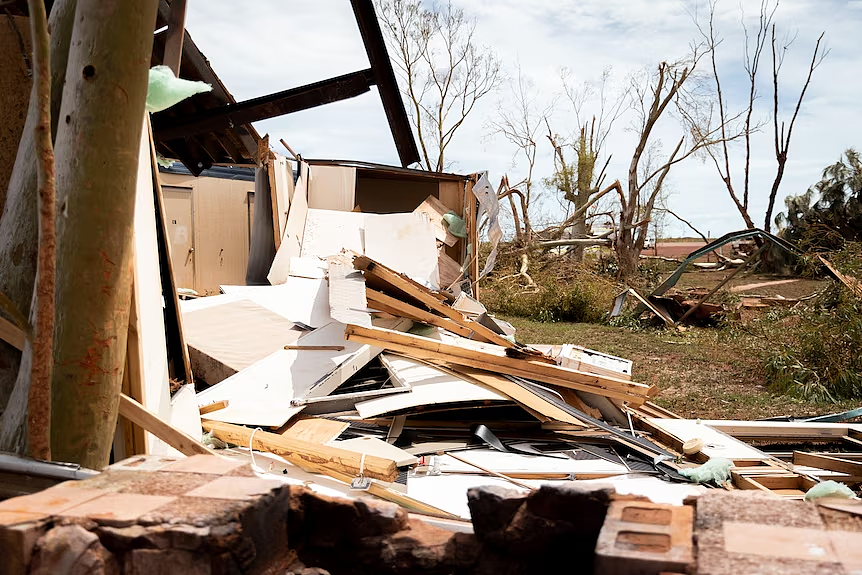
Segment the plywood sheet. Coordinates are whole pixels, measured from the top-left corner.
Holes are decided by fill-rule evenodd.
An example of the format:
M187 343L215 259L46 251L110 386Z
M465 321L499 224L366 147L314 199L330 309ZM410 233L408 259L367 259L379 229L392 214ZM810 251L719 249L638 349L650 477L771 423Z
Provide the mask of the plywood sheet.
M351 212L355 205L356 169L352 167L315 165L310 167L311 175L308 190L308 207L314 209L321 209Z
M301 253L302 257L315 257L324 258L340 253L344 248L361 254L365 252L364 225L366 214L355 212L348 212L313 209L309 208Z
M300 176L297 182L286 220L284 233L267 277L270 284L275 285L284 283L288 277L291 259L300 256L306 227L308 209L307 200L307 175L308 169L307 164L300 163Z
M183 314L184 329L188 345L238 372L250 366L287 345L295 343L305 332L296 329L294 323L286 318L250 300L244 299Z
M297 439L318 443L327 443L334 440L339 436L349 427L349 423L335 420L302 416L290 422L282 429L278 431L281 435Z
M326 396L382 351L378 348L343 340L345 325L337 322L332 322L322 328L308 334L299 340L299 345L344 346L342 351L280 350L218 384L197 395L199 406L227 399L230 404L224 409L208 414L209 419L245 425L255 425L279 428L304 408L290 406L291 399L297 398ZM392 327L402 326L405 330L410 323L399 322Z
M320 327L330 322L328 285L325 279L314 279L289 276L284 284L272 286L226 286L229 292L222 295L199 298L182 303L183 313L245 299L250 300L294 322L298 322L314 327Z
M194 262L195 280L194 289L202 294L217 294L219 284L240 284L245 282L249 256L249 231L248 204L249 192L253 191L253 182L203 177L197 179L193 193L194 221Z
M365 218L365 254L376 261L421 283L435 287L439 286L438 255L434 230L430 222L420 214L367 214Z
M29 58L32 54L29 18L4 14L0 28L0 70L4 71L0 79L0 213L2 213L6 191L16 157L27 113L32 81L25 55ZM19 42L18 33L24 43L23 54Z
M381 361L393 378L403 385L411 387L411 393L396 394L359 403L355 406L361 417L367 418L414 407L480 401L509 402L510 398L500 393L474 384L448 371L399 355L386 353L381 355Z

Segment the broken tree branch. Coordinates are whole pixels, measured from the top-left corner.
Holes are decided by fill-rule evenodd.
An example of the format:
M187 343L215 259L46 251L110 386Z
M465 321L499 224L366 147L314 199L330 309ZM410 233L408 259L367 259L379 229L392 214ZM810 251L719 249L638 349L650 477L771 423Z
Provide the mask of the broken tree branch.
M38 111L38 121L36 127L38 203L39 219L39 237L36 284L35 282L34 336L32 343L31 377L28 402L28 442L31 455L34 459L51 460L51 384L53 372L53 346L55 303L56 243L55 212L55 166L51 124L50 39L45 4L38 0L28 0L34 55L34 83L36 87Z

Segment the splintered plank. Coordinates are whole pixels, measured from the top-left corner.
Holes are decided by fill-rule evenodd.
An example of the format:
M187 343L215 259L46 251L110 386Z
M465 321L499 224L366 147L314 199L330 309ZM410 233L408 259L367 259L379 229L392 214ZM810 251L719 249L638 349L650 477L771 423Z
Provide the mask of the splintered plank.
M345 339L360 342L398 352L422 359L428 359L481 369L492 369L496 372L525 378L563 387L589 392L629 402L634 405L642 405L653 393L653 387L615 378L586 373L533 360L507 357L504 349L486 345L481 349L464 347L418 336L377 328L366 328L350 325L345 329Z
M354 260L355 269L359 269L400 290L425 305L434 312L469 330L479 339L505 347L514 347L513 343L479 323L466 319L462 314L444 303L428 289L407 277L392 270L365 256L357 256Z
M124 394L120 394L119 414L160 439L175 449L188 456L198 454L216 455L215 452L187 434L164 421L149 411L141 404Z
M383 308L388 308L381 310L414 320L445 329L457 335L467 338L472 334L471 330L450 320L411 305L381 292L366 288L366 299L373 308L376 304Z
M247 446L253 442L252 447L257 450L276 454L305 469L312 471L324 469L354 477L363 472L365 476L391 482L397 478L398 471L394 461L371 455L362 456L358 453L313 442L262 431L256 431L250 428L206 419L202 424L203 429L221 440L234 444Z
M553 420L563 422L583 428L587 427L583 422L550 402L512 381L500 375L474 368L459 366L453 370L465 378L503 394L525 407Z
M323 444L331 441L337 438L349 427L349 423L341 421L311 417L303 417L289 422L275 432L285 437Z

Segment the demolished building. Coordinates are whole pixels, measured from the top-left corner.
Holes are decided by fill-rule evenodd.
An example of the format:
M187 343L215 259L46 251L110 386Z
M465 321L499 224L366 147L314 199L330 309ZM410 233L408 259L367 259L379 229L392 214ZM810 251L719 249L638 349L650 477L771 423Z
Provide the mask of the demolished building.
M823 500L819 507L797 500L826 479L853 486L862 480L862 427L854 423L701 421L682 419L653 402L661 388L634 381L632 362L573 343L529 346L480 303L479 228L496 217L486 176L426 172L363 162L289 158L275 153L250 125L264 114L300 110L315 93L320 104L339 94L361 93L391 73L381 42L368 42L371 3L352 3L369 52L370 70L245 103L235 103L183 28L155 35L154 65L178 53L169 38L182 38L182 76L211 83L215 89L153 118L153 132L142 137L137 193L134 293L119 418L111 466L99 472L43 462L3 460L7 501L0 502L0 545L6 558L3 573L48 573L65 567L128 573L187 571L198 573L303 571L296 562L340 572L536 572L569 561L574 569L602 573L754 572L765 560L787 572L852 572L861 562L853 551L862 507L852 500ZM413 163L403 107L380 89L403 165ZM157 154L182 161L187 175L156 168ZM21 346L20 334L0 323L3 345ZM699 481L692 471L724 460L716 474ZM172 3L162 1L157 26L172 21ZM817 445L814 452L785 448Z

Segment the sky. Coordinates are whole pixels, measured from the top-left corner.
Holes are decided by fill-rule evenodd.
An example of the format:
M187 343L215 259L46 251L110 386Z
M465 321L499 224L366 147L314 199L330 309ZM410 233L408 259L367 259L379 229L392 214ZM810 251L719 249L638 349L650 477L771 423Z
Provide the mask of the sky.
M561 70L567 69L574 83L596 82L604 69L611 68L610 90L620 90L631 73L684 57L699 34L692 17L693 0L453 0L453 4L477 20L477 42L497 53L506 77L498 91L481 100L446 151L450 172L469 173L487 170L493 183L506 173L512 183L523 178L527 166L517 159L517 149L489 128L501 107L511 106L511 85L519 72L531 84L539 110L553 104L550 120L554 131L564 137L573 135L576 123L562 95ZM185 26L229 91L239 102L369 67L349 0L318 0L312 3L258 0L238 18L235 3L219 0L191 0ZM783 208L783 197L804 192L849 147L862 147L862 0L782 0L775 17L779 40L792 37L780 74L780 117L788 122L807 73L815 40L823 32L828 55L815 72L794 127L786 170L776 201L776 212ZM396 165L400 164L376 88L352 99L256 123L257 130L275 142L282 138L304 157L362 160ZM745 226L713 164L694 156L673 167L667 180L667 207L713 237ZM717 63L728 105L736 111L746 104L748 85L743 66L742 14L750 24L757 15L761 0L717 0L716 27L723 40L717 51ZM765 127L752 137L751 216L762 227L770 188L776 172L771 113L771 59L765 54L754 118ZM607 181L625 180L635 143L629 114L615 122L604 149L611 156ZM655 133L667 152L682 135L679 123L669 116L660 122ZM541 135L534 175L536 183L553 172L552 149ZM561 219L561 210L551 191L546 191L533 220L550 222ZM735 143L731 155L732 176L735 187L742 188L742 147ZM694 232L667 216L663 236L691 236ZM598 112L594 101L585 104L586 113ZM710 72L708 59L699 64L700 72Z

